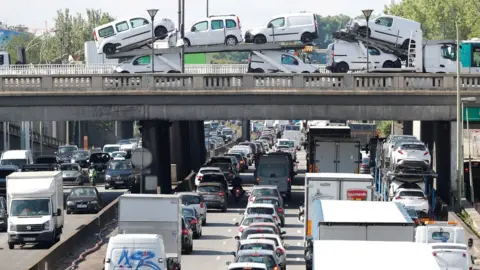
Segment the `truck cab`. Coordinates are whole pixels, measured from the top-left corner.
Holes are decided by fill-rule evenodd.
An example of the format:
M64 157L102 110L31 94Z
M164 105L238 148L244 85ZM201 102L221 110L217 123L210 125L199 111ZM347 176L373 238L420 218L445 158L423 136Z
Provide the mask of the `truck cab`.
M424 226L417 227L415 234L415 242L422 243L432 244L433 243L448 243L463 244L467 244L464 227L458 226L456 222L445 222L431 221L427 221Z
M0 51L0 68L2 68L9 67L11 64L11 59L9 53L5 51Z

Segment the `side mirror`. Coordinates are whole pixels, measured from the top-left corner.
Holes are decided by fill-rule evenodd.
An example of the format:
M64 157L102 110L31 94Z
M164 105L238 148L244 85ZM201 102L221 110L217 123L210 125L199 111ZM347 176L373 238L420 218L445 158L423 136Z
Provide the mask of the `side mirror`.
M234 251L233 250L230 254L234 256L236 256L236 252Z
M57 209L56 216L61 216L62 214L62 209Z
M394 147L394 145L391 145L392 150Z
M234 239L236 240L240 240L240 237L239 236L235 236Z
M290 246L291 245L286 244L285 243L284 248L288 249Z
M268 23L267 28L273 28L273 24L272 23Z
M286 231L282 231L281 234L281 235L285 235L286 233Z
M239 222L237 222L233 225L238 226L240 225Z
M226 264L227 266L231 264L231 262L226 262Z
M296 60L294 60L293 63L295 65L299 65L299 62Z
M194 26L191 27L191 32L195 32L196 31L196 27Z

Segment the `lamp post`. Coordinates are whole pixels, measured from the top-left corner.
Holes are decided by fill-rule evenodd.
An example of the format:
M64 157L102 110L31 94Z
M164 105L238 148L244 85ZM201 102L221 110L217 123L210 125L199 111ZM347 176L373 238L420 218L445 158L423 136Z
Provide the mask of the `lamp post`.
M468 107L466 110L467 134L468 138L469 157L468 155L469 169L469 177L470 197L470 202L474 204L474 198L473 181L472 177L471 156L471 145L469 123L469 116ZM463 132L463 118L464 104L469 103L475 103L476 101L476 97L467 97L465 98L461 98L462 108L462 134ZM463 133L462 135L462 146L463 144Z
M459 53L460 51L459 46L460 46L459 37L458 24L456 20L455 24L456 28L457 45L456 52L457 70L456 83L456 87L457 93L456 91L457 119L457 147L456 151L457 157L457 164L456 168L457 172L457 209L460 210L461 208L462 188L463 176L463 159L462 142L463 138L462 134L463 126L463 119L462 104L460 92L460 66Z
M206 16L209 17L209 0L206 0Z
M154 19L158 11L158 9L148 9L147 11L150 16L151 20L151 24L152 40L151 48L152 50L151 55L151 59L152 73L154 73L154 55L155 57L154 48L155 37L154 28Z
M373 11L372 9L364 9L366 10L362 10L362 12L365 17L366 21L366 30L367 48L367 74L369 71L369 32L369 20L371 15Z

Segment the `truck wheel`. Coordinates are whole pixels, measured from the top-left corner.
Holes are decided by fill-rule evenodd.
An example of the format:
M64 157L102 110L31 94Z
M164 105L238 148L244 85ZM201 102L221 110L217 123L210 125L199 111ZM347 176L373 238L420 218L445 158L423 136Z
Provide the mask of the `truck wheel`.
M14 249L14 246L16 246L12 243L8 243L8 246L10 250Z
M71 214L71 211L68 211L67 209L66 213L67 215Z
M110 43L106 44L103 48L103 52L108 55L110 54L114 54L116 51L116 46L113 44Z

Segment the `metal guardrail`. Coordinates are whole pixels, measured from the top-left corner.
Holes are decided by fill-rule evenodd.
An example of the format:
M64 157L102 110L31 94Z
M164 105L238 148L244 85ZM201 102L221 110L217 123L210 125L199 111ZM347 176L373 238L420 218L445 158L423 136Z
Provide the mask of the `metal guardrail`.
M13 65L6 67L0 67L0 75L58 75L65 74L63 75L80 74L114 74L114 67L119 64L86 64L88 65L80 64L40 64L38 65L28 64L26 65ZM219 74L242 73L246 73L248 65L244 64L187 64L185 67L185 74ZM320 73L328 73L324 65L314 65L319 68Z
M349 74L164 74L160 75L150 74L72 75L8 75L0 76L0 92L9 92L25 94L32 92L54 92L59 93L78 92L99 92L120 94L118 91L160 92L164 90L253 90L296 90L300 89L311 90L347 90L352 91L371 90L382 91L402 91L433 90L447 91L455 89L456 79L455 74L425 74L405 73L383 74L359 73ZM471 74L461 75L460 81L461 89L466 90L475 90L480 89L480 76Z

